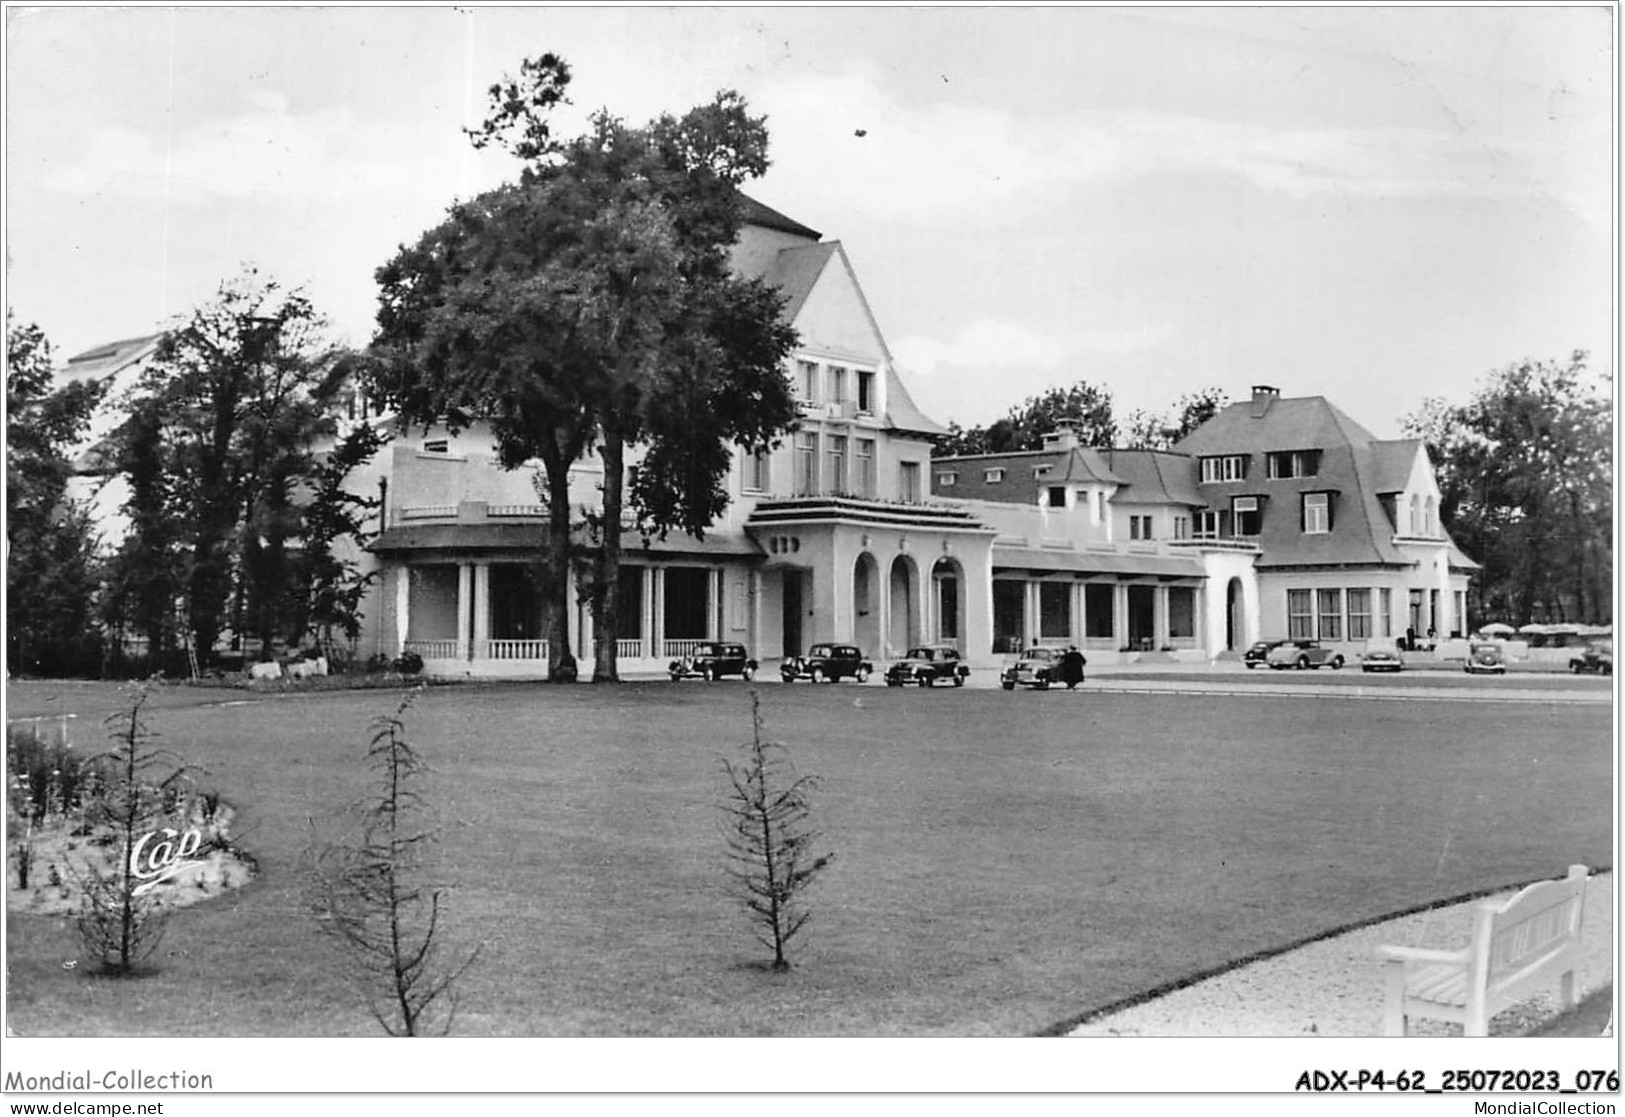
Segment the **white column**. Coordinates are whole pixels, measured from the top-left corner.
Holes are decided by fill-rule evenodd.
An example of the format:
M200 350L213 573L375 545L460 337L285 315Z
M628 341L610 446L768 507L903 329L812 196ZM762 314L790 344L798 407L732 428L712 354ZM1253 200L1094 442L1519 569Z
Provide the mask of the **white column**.
M490 634L490 563L482 562L474 565L473 597L474 603L473 628L473 652L470 658L478 659L487 657Z
M408 638L410 617L410 567L404 564L398 568L396 592L396 654L404 649Z
M1169 633L1169 588L1160 582L1154 589L1154 640L1158 650L1172 642Z
M652 630L651 645L646 651L647 656L664 657L665 632L664 627L665 573L665 567L650 567L650 577L652 584Z
M473 568L471 563L459 563L457 630L457 658L467 660L471 653L471 639L470 608L473 596Z
M1129 645L1128 602L1128 587L1126 583L1118 582L1113 585L1114 631L1115 642L1119 648Z
M654 617L655 613L655 598L653 568L645 566L640 582L641 618L639 638L646 656L657 656L654 643L655 637Z
M1037 645L1041 635L1040 626L1039 583L1031 578L1024 581L1023 606L1024 648Z
M708 571L708 627L707 638L713 640L720 639L725 626L722 617L723 608L721 571L714 568Z

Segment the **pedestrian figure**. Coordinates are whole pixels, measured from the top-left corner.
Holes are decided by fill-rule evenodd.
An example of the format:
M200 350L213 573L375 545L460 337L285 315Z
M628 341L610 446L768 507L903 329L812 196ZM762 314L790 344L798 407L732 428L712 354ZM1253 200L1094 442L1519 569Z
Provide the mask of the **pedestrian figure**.
M1084 678L1084 668L1086 664L1086 659L1078 650L1075 645L1071 645L1064 654L1061 661L1061 678L1068 690L1073 690Z

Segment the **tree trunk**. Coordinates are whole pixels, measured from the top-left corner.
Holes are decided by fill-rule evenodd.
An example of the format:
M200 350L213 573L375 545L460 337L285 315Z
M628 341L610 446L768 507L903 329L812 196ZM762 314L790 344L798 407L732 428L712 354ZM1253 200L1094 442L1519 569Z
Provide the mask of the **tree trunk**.
M571 570L571 510L569 498L569 470L572 463L561 454L546 454L544 460L548 497L548 537L541 558L545 616L545 636L548 642L548 678L550 682L576 682L578 670L570 645L569 606L569 581Z
M619 435L605 430L600 449L604 467L601 538L595 562L594 592L593 596L595 660L593 682L618 682L617 655L619 569L621 552L621 517L624 500L624 442Z

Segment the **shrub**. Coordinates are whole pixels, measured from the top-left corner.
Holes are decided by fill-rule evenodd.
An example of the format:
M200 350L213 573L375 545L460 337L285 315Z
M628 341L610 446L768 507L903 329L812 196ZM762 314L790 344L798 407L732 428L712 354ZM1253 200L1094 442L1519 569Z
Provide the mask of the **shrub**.
M405 675L418 675L423 669L423 657L418 653L411 650L405 650L391 663L391 668L397 673Z

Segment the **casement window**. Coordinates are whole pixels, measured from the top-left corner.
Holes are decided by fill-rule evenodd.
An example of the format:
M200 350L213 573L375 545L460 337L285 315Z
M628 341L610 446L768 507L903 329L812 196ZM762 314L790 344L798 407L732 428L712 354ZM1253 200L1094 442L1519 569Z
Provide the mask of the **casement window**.
M1152 517L1148 515L1130 515L1130 540L1149 540L1153 539L1152 526Z
M1379 588L1378 594L1380 633L1385 638L1390 638L1394 635L1393 630L1392 603L1392 590L1388 588Z
M828 403L841 403L847 400L848 371L846 368L838 366L829 366L829 388Z
M1319 639L1325 641L1342 640L1342 591L1338 589L1320 589L1318 593L1319 615Z
M1373 636L1370 589L1347 589L1348 633L1350 640L1367 640Z
M1201 458L1201 479L1203 483L1241 481L1246 478L1247 455L1227 455Z
M743 489L747 492L767 492L770 486L769 453L766 449L747 455L743 458Z
M1426 499L1424 509L1424 531L1429 538L1438 536L1437 519L1437 506L1434 498L1430 495Z
M916 462L899 462L898 483L898 499L907 503L916 503L920 501L920 464Z
M1320 457L1320 450L1307 450L1305 451L1294 451L1272 452L1267 455L1267 474L1270 479L1287 479L1317 476Z
M1004 468L991 468L984 471L984 482L990 484L1001 483L1004 478L1005 472Z
M1453 591L1454 609L1451 620L1451 638L1461 638L1468 630L1466 623L1466 596L1464 591Z
M862 496L872 498L876 495L875 488L875 439L855 439L855 465L857 493Z
M846 461L848 440L846 436L832 435L826 437L826 462L825 483L829 491L835 493L843 493L847 491L846 478L847 474Z
M818 452L819 448L818 434L812 432L798 432L795 437L795 495L813 495L819 492Z
M875 375L872 371L859 370L856 375L857 387L857 412L864 414L872 414L875 408L874 379Z
M957 472L951 471L945 471L937 473L937 484L940 486L955 486L958 482L958 476Z
M1047 476L1051 471L1051 465L1043 465L1034 467L1033 472L1034 479L1041 479Z
M1190 517L1177 515L1173 517L1173 540L1185 540L1190 538Z
M818 366L815 362L805 361L797 361L798 375L797 387L800 401L804 403L812 404L819 402L818 391Z
M1420 496L1413 494L1410 499L1409 514L1410 536L1422 536L1422 530Z
M1201 538L1217 538L1220 534L1220 514L1218 510L1202 510L1195 514L1196 537Z
M1305 534L1324 534L1331 530L1330 497L1328 493L1304 493L1302 497L1302 529Z
M1288 639L1314 639L1314 624L1312 591L1305 589L1287 589L1287 597Z
M1105 523L1107 514L1106 509L1106 495L1104 491L1096 491L1096 512L1095 523Z
M1232 512L1235 537L1258 536L1261 528L1261 515L1257 497L1237 497L1232 500Z
M1047 498L1049 506L1053 508L1065 508L1067 503L1067 490L1065 486L1048 486L1047 491Z

